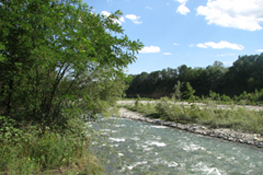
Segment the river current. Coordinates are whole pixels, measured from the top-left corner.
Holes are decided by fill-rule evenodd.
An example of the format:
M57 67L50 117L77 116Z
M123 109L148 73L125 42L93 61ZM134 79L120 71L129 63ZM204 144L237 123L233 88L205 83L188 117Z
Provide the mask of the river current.
M172 128L127 119L111 117L113 118L100 118L98 121L89 123L90 127L94 130L99 133L100 137L93 141L93 149L96 153L104 166L106 175L143 175L147 174L151 175L155 174L166 175L182 174L205 175L239 175L246 174L263 175L263 150L255 147L204 136Z

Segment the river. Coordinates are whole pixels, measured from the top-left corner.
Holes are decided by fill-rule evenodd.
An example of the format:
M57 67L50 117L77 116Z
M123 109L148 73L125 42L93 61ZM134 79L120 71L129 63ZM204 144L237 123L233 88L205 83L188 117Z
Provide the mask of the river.
M164 175L173 174L216 175L235 175L248 174L263 175L263 150L252 146L240 144L235 142L229 142L224 140L213 138L191 133L176 129L127 119L111 117L112 118L101 118L95 122L88 123L91 128L100 134L99 138L93 141L93 149L100 159L105 168L105 175L142 175L149 174Z

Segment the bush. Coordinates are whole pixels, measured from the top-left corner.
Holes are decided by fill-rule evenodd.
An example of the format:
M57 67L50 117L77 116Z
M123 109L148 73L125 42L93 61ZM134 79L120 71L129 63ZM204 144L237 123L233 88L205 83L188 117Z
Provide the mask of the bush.
M161 102L156 105L156 109L162 118L169 121L173 121L183 123L194 123L198 117L197 113L201 110L194 105L189 106L179 105L173 102L171 102L167 99L169 98L162 98Z
M48 128L43 129L35 126L24 127L19 129L13 127L13 120L4 117L0 117L2 126L0 136L1 141L0 150L0 173L15 174L37 174L55 172L72 172L87 172L87 174L96 174L101 172L102 170L95 157L89 152L88 147L90 138L86 136L86 134L83 129L85 129L78 126L84 126L77 120L71 122L72 130L62 131L64 133L54 132Z
M259 133L263 132L263 111L252 111L248 109L244 108L236 108L232 105L227 109L218 109L215 102L210 100L207 101L207 106L202 106L202 108L195 105L187 106L189 105L179 105L165 97L161 99L161 101L155 105L149 104L145 105L140 104L137 108L129 106L129 110L130 109L146 114L151 117L152 116L158 117L165 120L172 121L179 123L195 123L203 125L207 125L213 128L230 128L243 131L255 133ZM146 110L150 108L152 110Z

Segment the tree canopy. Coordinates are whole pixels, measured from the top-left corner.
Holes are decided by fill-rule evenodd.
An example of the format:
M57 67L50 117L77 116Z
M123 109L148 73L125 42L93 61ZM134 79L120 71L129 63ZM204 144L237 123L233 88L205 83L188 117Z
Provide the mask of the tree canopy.
M160 71L156 71L149 73L144 72L140 74L136 75L129 75L133 77L133 81L131 81L130 86L126 92L128 97L136 97L137 94L141 96L150 97L154 98L164 96L170 96L173 92L177 97L179 93L178 84L177 86L179 80L180 84L180 90L182 93L189 92L189 87L191 87L195 90L194 94L200 97L203 96L207 96L211 95L211 91L217 93L221 95L227 95L231 97L237 96L241 95L245 90L247 94L248 93L255 92L256 90L260 91L263 87L263 53L259 55L251 55L239 56L232 66L227 68L223 66L223 63L217 61L212 65L208 66L205 68L192 68L185 65L180 66L174 69L170 68ZM187 98L190 96L182 96ZM176 86L176 92L174 91Z
M86 109L92 112L99 112L101 108L102 103L116 96L120 96L125 88L123 81L125 77L123 70L129 64L136 60L136 54L143 46L139 40L135 41L130 40L124 33L124 29L115 21L123 14L119 11L113 13L108 17L102 16L93 12L91 7L76 0L3 0L0 4L0 116L9 116L17 120L24 120L45 125L54 126L58 124L65 124L68 118L80 113L80 109Z

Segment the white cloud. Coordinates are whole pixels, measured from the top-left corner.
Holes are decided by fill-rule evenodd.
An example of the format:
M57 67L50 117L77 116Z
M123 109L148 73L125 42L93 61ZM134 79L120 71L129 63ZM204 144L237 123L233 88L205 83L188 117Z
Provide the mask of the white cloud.
M172 53L166 52L164 52L164 55L172 55Z
M263 29L261 25L259 24L263 22L263 11L262 9L263 5L263 1L261 0L208 0L206 6L202 6L202 5L197 8L197 15L204 15L206 20L208 21L208 24L214 24L225 27L229 27L241 29L250 31L254 31Z
M122 16L118 19L120 20L118 21L125 22L125 20L123 16Z
M189 47L193 47L194 45L195 44L190 44Z
M184 5L186 4L181 4L178 8L176 12L181 14L184 15L185 15L191 11Z
M221 41L218 43L213 42L209 42L201 43L197 44L197 47L206 48L221 49L227 48L235 50L243 50L244 48L244 46L237 44L230 43L226 41Z
M176 12L181 14L184 15L185 15L190 12L190 9L186 7L186 2L189 0L176 0L180 3L182 4L178 7Z
M255 51L259 52L263 52L263 49L258 49Z
M175 0L178 1L180 3L185 3L189 0Z
M140 17L141 16L137 16L133 14L127 14L125 17L128 19L132 20L135 24L141 24L142 22L143 21L139 21Z
M102 11L101 14L107 17L111 15L111 13L106 11Z
M148 6L144 7L147 9L150 9L151 11L152 7Z
M121 25L122 22L125 22L124 16L123 18L122 16L118 19L120 20L115 19L111 19L116 23L117 23ZM106 17L108 17L112 14L110 12L106 11L102 11L101 14L102 15Z
M138 52L140 53L144 53L142 54L149 53L158 53L162 50L157 46L149 46L151 47L147 47L141 48L143 49Z
M200 43L196 45L198 46L197 47L203 48L207 48L209 47L204 44Z
M172 44L178 46L180 44L176 43L174 43Z

